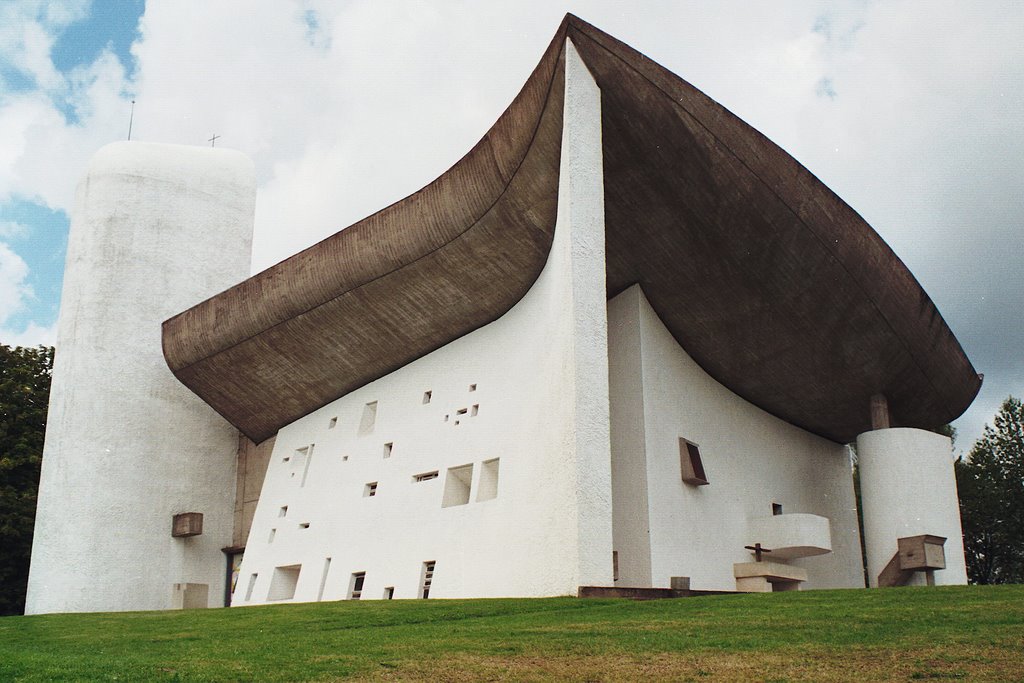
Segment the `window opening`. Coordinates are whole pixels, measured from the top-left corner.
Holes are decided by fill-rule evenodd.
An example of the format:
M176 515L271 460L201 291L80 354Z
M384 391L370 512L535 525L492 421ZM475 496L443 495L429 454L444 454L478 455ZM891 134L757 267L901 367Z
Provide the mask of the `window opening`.
M695 486L700 486L709 484L702 462L699 447L695 444L681 437L679 441L681 472L682 480L688 484Z
M613 572L613 581L619 581L619 558L618 551L613 550L612 554Z
M258 574L253 572L250 577L247 588L245 596L245 600L250 602Z
M360 600L365 578L365 572L356 572L351 575L348 599Z
M479 404L474 404L471 408L470 416L473 417L477 416L479 411Z
M413 476L413 482L422 482L432 480L438 478L440 472L436 471L418 474Z
M280 566L275 568L267 598L268 601L286 600L293 599L301 569L301 565L291 565L289 566Z
M393 586L389 586L384 588L383 599L388 600L393 599L394 594L394 590L395 590Z
M337 417L332 417L329 422L328 429L333 429L336 427L338 419Z
M442 503L442 508L467 504L470 499L470 495L473 470L473 465L469 464L448 469Z
M389 442L384 444L383 451L383 458L390 458L392 454L393 446L393 442Z
M469 391L471 392L475 392L477 389L477 384L475 383L469 385Z
M331 564L331 557L326 557L324 563L320 585L318 591L317 600L318 602L322 600L328 576Z
M378 482L370 482L365 485L364 490L364 497L374 497L376 494Z
M772 515L777 516L783 514L783 505L776 503L772 503Z
M481 470L478 484L477 501L479 502L493 499L497 497L498 490L499 468L499 458L494 458L481 463Z
M274 540L276 536L276 528L272 528L269 533L267 543L273 543Z
M422 575L420 591L420 598L427 599L431 590L436 561L428 561L423 563Z
M286 504L285 506L281 506L279 510L278 517L281 518L285 517L287 515L288 507Z
M365 404L362 416L358 430L358 435L366 435L372 433L374 429L378 404L377 400Z
M302 529L307 529L311 526L309 522L304 522L299 524L299 528Z
M429 390L424 392L422 400L422 404L429 404L431 400L432 396L432 391Z

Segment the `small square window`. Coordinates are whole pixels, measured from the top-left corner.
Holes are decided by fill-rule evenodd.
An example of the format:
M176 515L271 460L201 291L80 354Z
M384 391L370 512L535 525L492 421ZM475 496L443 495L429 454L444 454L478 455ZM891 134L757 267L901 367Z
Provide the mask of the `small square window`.
M429 390L424 392L422 400L422 404L430 404L432 396L432 391Z
M776 503L772 503L772 512L773 516L777 516L783 514L783 505Z
M475 383L469 385L469 392L475 392L477 389L477 384Z
M365 484L363 496L366 497L374 497L376 494L378 483L376 482L372 482Z
M329 422L328 429L334 429L337 425L338 418L336 417L332 417Z
M281 506L279 509L278 517L281 518L285 517L287 515L288 507L286 504L285 506Z
M709 484L702 462L700 452L698 445L691 442L683 438L679 438L680 459L682 480L688 484L695 486L700 486Z

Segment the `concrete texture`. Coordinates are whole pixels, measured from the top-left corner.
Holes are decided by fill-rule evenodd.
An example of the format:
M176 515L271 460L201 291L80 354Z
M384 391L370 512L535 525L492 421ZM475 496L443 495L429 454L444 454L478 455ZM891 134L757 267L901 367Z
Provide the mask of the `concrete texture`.
M265 440L286 424L502 316L530 289L548 255L558 196L565 37L571 38L602 93L602 143L607 239L607 291L609 298L638 282L674 339L717 381L772 415L837 442L848 442L870 428L870 397L886 395L895 425L931 428L960 416L977 393L981 381L929 298L899 259L855 212L786 153L702 93L631 48L569 15L516 100L466 157L426 188L165 323L166 360L178 378L255 441Z
M856 439L861 484L865 542L870 585L876 587L879 575L897 552L899 538L923 535L945 536L945 569L933 572L936 585L967 584L967 578L951 442L942 435L915 429L892 428L867 432ZM922 572L910 578L910 585L925 585L926 577Z
M221 603L226 561L219 548L231 544L237 431L177 381L160 358L161 321L198 298L215 295L248 271L255 189L253 164L238 152L132 142L108 145L96 153L78 190L68 246L26 609L27 613L167 609L178 603L192 605L206 596L211 607ZM172 516L185 511L204 514L203 534L189 538L171 537Z

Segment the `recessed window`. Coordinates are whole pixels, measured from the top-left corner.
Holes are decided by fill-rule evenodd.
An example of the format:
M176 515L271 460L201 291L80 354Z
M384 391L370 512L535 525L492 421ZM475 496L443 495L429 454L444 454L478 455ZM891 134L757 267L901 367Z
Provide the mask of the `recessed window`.
M298 525L300 530L301 529L307 529L311 526L309 522L303 522Z
M448 469L442 503L442 507L458 506L467 504L470 499L470 493L473 471L473 465L469 464Z
M291 459L290 478L298 478L300 483L300 487L304 487L310 466L315 444L311 444L308 446L296 449Z
M371 482L364 485L364 497L374 497L376 494L378 483L376 482Z
M378 404L376 400L365 404L358 430L358 435L366 435L372 433L374 430Z
M471 407L470 416L474 417L478 415L479 411L479 404L475 404Z
M444 422L448 422L450 417L449 413L444 416Z
M428 561L423 563L420 589L419 593L419 597L423 599L428 598L432 585L432 581L434 574L436 561Z
M481 470L478 485L477 502L484 501L496 498L498 493L499 465L499 459L495 458L481 463Z
M268 537L268 541L267 539L268 544L273 542L276 536L276 528L272 528L269 532Z
M783 514L783 505L776 503L771 503L773 516L777 516Z
M343 455L342 457L342 461L345 462L346 462L349 460L349 456L347 455Z
M700 452L698 445L691 442L683 438L679 438L680 459L682 480L688 484L695 486L700 486L709 484L702 462Z
M424 392L422 400L422 404L429 404L431 400L432 396L432 391L429 391L429 390Z
M281 506L279 509L278 517L281 518L285 517L287 515L288 507L286 504L285 506Z
M336 417L332 417L329 422L328 429L334 429L337 425L338 418Z
M393 586L389 586L384 588L383 599L388 600L393 599L394 595L394 590L395 590Z
M393 442L389 442L384 444L383 451L383 458L390 458L392 454L393 446Z
M348 598L352 600L360 600L365 578L365 572L356 572L351 575Z
M422 482L432 480L438 478L440 472L434 471L418 474L413 476L413 482Z
M471 392L475 392L477 389L477 384L474 383L469 385L469 391Z
M245 601L250 601L258 575L257 573L253 573L250 577L247 588L245 596Z
M326 557L324 563L321 580L318 592L317 599L318 602L322 600L331 564L331 557Z
M469 409L464 408L457 410L456 416L463 416L467 414L468 410Z
M619 564L618 551L613 550L612 554L613 574L613 581L619 581Z
M268 601L285 600L293 599L301 570L301 565L277 566L274 570L267 598Z

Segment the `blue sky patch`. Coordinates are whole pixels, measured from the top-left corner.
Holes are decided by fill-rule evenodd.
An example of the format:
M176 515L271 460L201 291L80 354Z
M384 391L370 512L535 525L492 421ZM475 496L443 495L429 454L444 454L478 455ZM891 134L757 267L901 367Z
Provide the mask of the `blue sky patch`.
M69 226L68 216L62 211L54 211L44 206L26 201L15 201L0 205L0 222L14 222L29 227L27 234L9 236L2 239L25 261L29 268L27 283L34 291L35 299L27 302L27 309L13 315L4 326L14 330L24 329L30 321L42 326L52 325L56 320L59 309Z

